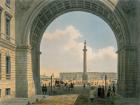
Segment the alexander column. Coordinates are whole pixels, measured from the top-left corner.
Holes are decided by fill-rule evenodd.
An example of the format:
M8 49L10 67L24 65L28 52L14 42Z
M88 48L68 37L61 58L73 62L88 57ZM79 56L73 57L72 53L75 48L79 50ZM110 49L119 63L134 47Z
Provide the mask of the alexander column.
M83 79L83 84L87 84L88 80L87 69L87 64L86 57L87 59L86 54L87 51L86 46L86 41L84 42L84 46L83 53L84 51L83 56L83 74L82 81Z

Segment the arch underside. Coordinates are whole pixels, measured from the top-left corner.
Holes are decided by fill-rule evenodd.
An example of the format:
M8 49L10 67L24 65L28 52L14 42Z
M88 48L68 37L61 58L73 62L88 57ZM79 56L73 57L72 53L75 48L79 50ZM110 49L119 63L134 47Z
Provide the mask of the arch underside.
M54 1L48 4L42 9L38 15L34 20L32 24L31 31L30 35L31 35L29 40L32 47L38 45L40 45L40 42L42 38L43 34L47 27L54 19L63 14L68 12L75 11L83 11L91 13L96 15L100 17L107 22L112 29L115 35L117 41L118 49L119 49L124 46L128 43L130 42L129 39L129 31L127 30L127 26L123 26L126 24L120 19L124 19L121 17L120 17L118 8L113 7L113 5L110 6L110 7L104 3L98 0L62 0L54 0Z

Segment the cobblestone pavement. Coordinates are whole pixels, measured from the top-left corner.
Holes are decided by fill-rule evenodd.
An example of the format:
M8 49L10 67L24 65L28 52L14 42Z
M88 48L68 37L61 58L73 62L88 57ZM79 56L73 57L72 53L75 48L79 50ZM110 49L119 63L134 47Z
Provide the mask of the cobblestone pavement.
M92 102L90 102L89 97L89 87L84 88L82 87L76 87L71 91L65 91L64 89L60 88L55 89L55 94L52 94L56 96L50 96L35 104L33 105L113 105L113 102L111 100L107 99L103 99L97 98ZM78 95L73 95L76 94Z
M0 105L28 105L28 103L35 103L37 99L38 101L42 99L43 99L44 96L42 95L38 95L28 98L14 98L9 100L1 101L0 100ZM46 97L47 97L47 96L46 95Z
M81 85L80 87L76 87L72 90L70 91L66 91L66 90L62 88L58 88L52 89L56 92L53 95L55 96L50 96L44 99L36 104L33 105L113 105L113 103L111 99L109 98L97 98L92 102L90 102L89 97L89 92L90 88L89 87L83 88ZM75 95L76 94L78 95Z
M78 96L79 95L74 94L76 95L62 95L54 96L50 96L44 99L39 102L38 102L35 104L32 105L74 105L75 102Z

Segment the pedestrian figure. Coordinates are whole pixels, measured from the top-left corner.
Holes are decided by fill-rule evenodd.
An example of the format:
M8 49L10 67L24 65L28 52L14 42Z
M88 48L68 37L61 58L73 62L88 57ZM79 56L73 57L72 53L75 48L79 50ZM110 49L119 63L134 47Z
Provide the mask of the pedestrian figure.
M98 91L98 97L102 98L101 97L101 86L99 84Z
M70 83L70 87L72 91L73 89L73 83Z
M70 84L67 85L68 92L70 92Z
M64 86L66 91L69 90L67 88L67 84L66 82Z
M47 94L47 85L45 83L44 90L46 96Z
M86 86L84 82L83 87L84 89Z
M96 95L96 89L93 87L92 86L89 94L89 98L92 103L94 99L95 99Z
M104 98L105 96L105 90L103 85L101 88L101 98Z
M109 86L107 93L107 97L110 97L111 95L111 87Z
M43 96L45 93L45 85L43 83L42 90Z
M116 92L116 88L114 84L113 84L112 89L113 95L117 94L114 92Z
M49 88L51 84L50 83L49 81Z

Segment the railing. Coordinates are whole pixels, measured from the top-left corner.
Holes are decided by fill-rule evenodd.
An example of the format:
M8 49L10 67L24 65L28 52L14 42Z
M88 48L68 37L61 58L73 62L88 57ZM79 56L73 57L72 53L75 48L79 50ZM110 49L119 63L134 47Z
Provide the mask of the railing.
M0 33L0 39L2 39L8 41L13 44L15 44L15 39L11 37L9 36L11 35L7 35L3 33Z
M6 74L6 79L10 79L11 78L11 74Z

